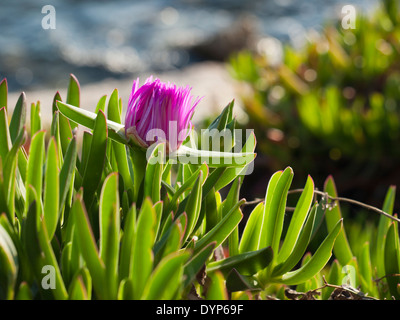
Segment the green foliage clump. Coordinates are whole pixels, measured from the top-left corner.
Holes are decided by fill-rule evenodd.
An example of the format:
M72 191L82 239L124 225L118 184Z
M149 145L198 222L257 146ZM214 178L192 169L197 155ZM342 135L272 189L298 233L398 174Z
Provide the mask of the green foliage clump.
M375 187L398 179L398 171L396 166L400 158L400 152L397 146L400 138L400 46L400 15L397 1L383 1L380 9L373 16L363 16L361 12L357 12L355 29L343 29L339 21L336 25L328 23L320 33L312 32L307 36L307 42L301 50L296 50L289 45L284 45L281 63L273 63L265 53L242 52L231 58L230 68L234 77L247 85L242 93L244 107L250 118L249 126L254 128L259 141L258 150L269 157L271 170L275 170L289 163L301 177L311 173L318 182L329 174L333 174L337 182L353 192L352 197L358 191L366 197L360 200L368 201L375 193ZM369 181L375 181L372 187ZM384 191L380 189L381 197Z
M341 285L347 274L342 273L342 265L357 270L356 285L371 296L379 298L399 297L397 276L400 272L399 238L397 224L382 215L373 249L366 243L355 256L347 238L337 200L335 184L331 177L326 180L324 198L317 202L313 179L308 177L288 224L286 216L289 210L286 204L293 178L293 170L289 167L273 174L269 181L264 200L254 207L244 226L242 208L246 201L240 198L240 189L248 167L254 159L253 152L231 153L242 162L209 161L202 163L164 162L151 161L165 153L164 143L156 144L146 159L146 151L129 144L125 136L121 118L122 105L116 89L108 99L101 97L94 114L80 108L79 83L72 75L65 104L57 92L54 99L52 123L49 131L42 128L39 103L30 105L29 137L26 131L26 98L22 93L8 122L7 81L0 82L0 299L75 299L80 300L103 299L243 299L279 297L285 300L284 289L294 288L299 291L322 290L322 298L329 298L334 285ZM231 102L209 128L231 129L234 124ZM189 137L182 149L193 157L207 155L210 150L193 150ZM395 192L390 188L383 210L391 214ZM243 146L243 150L255 150L255 138L252 134ZM78 143L76 133L78 123L89 128ZM309 246L313 238L317 239L316 251L310 252ZM228 152L216 152L213 157L224 159ZM220 190L226 186L229 191L224 199ZM326 274L329 287L321 281ZM320 227L323 220L327 231ZM375 282L377 274L383 279ZM363 296L354 288L357 297Z

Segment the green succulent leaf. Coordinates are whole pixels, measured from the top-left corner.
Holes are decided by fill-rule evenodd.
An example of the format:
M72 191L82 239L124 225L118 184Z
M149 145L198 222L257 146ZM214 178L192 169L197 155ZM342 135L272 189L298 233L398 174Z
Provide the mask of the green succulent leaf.
M235 229L241 220L243 216L240 210L240 206L245 202L245 200L241 200L228 212L216 226L203 236L200 240L195 243L194 252L196 254L206 246L212 242L216 242L216 246L219 246Z
M83 177L82 185L84 189L84 200L87 208L90 208L94 200L94 195L98 188L101 182L103 170L105 165L106 157L107 142L107 138L106 119L104 114L101 110L96 118L96 119L93 131L93 136L88 157L86 166Z
M48 233L49 239L52 239L54 234L56 230L59 217L59 183L58 160L58 154L55 139L51 138L49 143L47 151L46 167L45 171L44 194L44 217L43 217L46 227Z
M4 107L0 109L0 156L4 159L11 147L11 140L8 127L8 121L7 112L5 107Z
M136 224L136 206L137 205L133 204L128 211L124 220L123 233L121 243L120 258L119 271L119 275L121 280L129 277L129 274L131 266L130 266L132 259L132 251L134 238L135 234Z
M34 136L36 132L40 131L42 126L41 122L40 109L41 111L40 101L37 101L36 106L33 102L31 105L30 114L30 127L31 131L30 132L32 138Z
M84 109L75 107L69 104L64 103L60 101L57 101L57 106L60 111L64 116L73 121L90 129L94 129L95 122L97 115L94 113ZM129 141L125 135L125 127L118 123L107 119L106 123L108 131L108 137L120 143L124 144L128 144Z
M144 181L144 197L150 197L153 203L160 201L161 182L163 169L163 161L165 153L165 143L160 143L155 145L151 153L149 158L147 160L147 164Z
M272 246L273 252L278 252L278 248L281 236L286 205L287 195L293 176L293 170L289 167L282 172L277 172L272 176L268 186L265 201L263 216L261 235L261 247Z
M273 252L271 247L267 247L256 251L248 252L229 257L224 259L209 263L207 266L207 272L212 272L216 270L220 270L223 274L227 274L233 269L237 270L240 274L245 275L253 275L267 267L271 263L273 256Z
M336 257L339 261L341 265L345 265L351 260L353 256L352 251L348 242L346 234L344 228L339 234L334 247L334 253ZM335 206L332 209L326 212L325 217L328 232L331 232L335 227L340 219L342 219L341 211L338 202L331 204ZM324 191L330 196L336 198L337 194L336 187L333 179L330 175L325 182Z
M273 271L273 275L281 275L291 270L300 261L304 254L310 241L312 236L312 232L314 227L316 214L318 205L316 203L313 207L311 211L303 228L294 248L289 256L286 260L282 261L275 267Z
M381 215L379 221L377 234L376 253L376 258L377 276L380 278L384 276L385 274L384 256L385 250L385 245L386 235L388 230L390 226L390 221L386 216ZM393 214L393 211L396 193L396 186L391 186L387 191L382 210L387 213L391 215Z
M174 298L177 294L181 286L181 279L183 275L183 266L189 256L189 252L174 252L162 259L155 269L150 278L143 293L142 299L147 300L169 300Z
M77 154L77 143L75 138L70 141L70 142L66 151L62 166L59 175L59 186L60 186L59 190L60 194L59 199L60 207L60 211L59 216L66 205L67 197L74 179L74 172L76 164Z
M389 287L391 297L392 295L396 300L400 299L399 285L400 263L400 249L398 227L396 222L392 222L387 233L386 238L384 258L386 277Z
M24 130L25 123L26 119L26 98L25 93L21 93L19 97L13 112L9 128L10 132L11 141L14 143L17 137L19 136L20 132Z
M102 259L100 258L99 253L93 233L85 207L83 201L82 194L78 193L72 206L70 215L75 223L77 235L77 240L79 245L80 251L90 273L93 281L93 287L96 293L99 298L107 298L107 292L103 289L106 287L105 278L105 265Z
M0 83L0 108L5 108L5 111L7 111L7 106L8 106L7 102L8 98L8 89L7 80L4 78Z
M232 271L227 275L226 280L226 287L229 292L244 291L258 291L262 290L262 288L257 281L253 276L249 276L241 275L236 269L232 269Z
M264 204L261 202L253 209L247 221L246 225L242 234L239 246L239 253L242 253L259 250L261 247L260 239L262 223L262 217L264 210Z
M290 224L284 240L279 252L277 259L277 263L281 263L287 259L293 251L299 236L302 229L308 213L309 212L314 194L314 184L312 178L309 176L303 191L297 204L294 212L292 216Z
M323 269L326 264L329 260L332 254L332 250L336 239L339 233L342 229L342 218L336 225L334 229L332 230L321 244L310 260L306 262L303 266L296 270L285 273L281 278L281 282L288 285L300 284L310 279Z
M118 188L118 173L112 173L105 179L100 196L99 220L100 228L100 249L99 247L100 259L105 263L105 275L107 283L106 291L111 298L116 299L118 289L117 285L118 275L119 247L120 234L120 206Z
M133 288L134 298L139 300L142 295L153 269L154 255L152 250L155 240L156 218L156 214L150 200L146 198L141 208L136 226L133 242L132 260L130 272L130 276L133 280Z
M26 214L29 204L35 200L31 197L31 193L29 191L29 186L32 186L38 195L42 195L43 164L44 160L45 148L45 131L38 131L32 138L30 149L28 162L27 167L25 187L26 189ZM39 212L43 211L42 210L42 205L41 201L38 201L37 204Z
M206 264L207 260L209 259L215 248L215 243L213 242L206 246L195 255L190 258L188 262L184 265L184 272L185 278L184 283L184 287L187 287L195 279L197 275L200 271Z
M194 184L185 206L185 211L187 215L188 221L186 233L186 237L188 237L195 231L195 227L199 218L201 209L202 193L202 188L203 172L199 171L198 177Z
M68 291L70 301L71 300L91 300L92 296L92 280L89 271L86 267L84 267L78 271L75 275L72 281Z
M225 279L222 273L218 271L214 272L209 275L210 280L210 284L207 291L206 295L206 299L209 300L228 300L228 295L227 288L226 288L229 284L226 280L227 284L226 286L225 283Z
M19 266L18 259L18 254L15 246L10 236L1 224L0 226L0 284L2 299L13 299L14 295L14 287L16 283Z

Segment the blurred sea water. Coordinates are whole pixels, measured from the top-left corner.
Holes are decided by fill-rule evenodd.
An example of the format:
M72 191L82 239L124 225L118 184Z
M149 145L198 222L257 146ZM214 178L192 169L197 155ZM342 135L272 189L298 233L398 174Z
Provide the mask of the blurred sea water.
M338 0L190 0L157 0L143 1L131 0L101 1L89 0L84 1L74 0L0 0L0 79L7 77L10 90L23 90L39 88L44 86L50 88L65 86L69 73L74 73L82 84L95 82L107 78L119 78L138 73L179 69L203 59L189 49L204 42L219 33L227 30L243 16L250 16L255 23L259 34L271 36L285 42L289 41L296 46L300 46L310 28L319 31L326 21L341 19L341 7L347 4L354 5L359 13L366 14L371 11L379 4L379 0L352 0L345 2ZM50 4L56 9L56 29L42 29L42 20L46 14L42 13L42 7Z

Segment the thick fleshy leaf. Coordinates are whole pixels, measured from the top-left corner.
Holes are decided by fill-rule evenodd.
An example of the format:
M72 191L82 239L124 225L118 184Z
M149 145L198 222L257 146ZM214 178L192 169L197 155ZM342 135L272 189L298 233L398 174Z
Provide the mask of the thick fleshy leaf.
M78 81L76 77L72 74L70 74L70 79L67 94L67 100L66 100L68 104L78 107L80 107L80 86Z
M25 93L21 93L19 97L13 112L10 124L10 129L9 127L11 140L14 144L14 142L20 133L20 132L24 130L25 123L26 119L26 98Z
M0 83L0 108L6 107L5 108L6 112L7 110L7 106L8 106L7 102L8 98L8 87L6 78L4 78Z
M147 164L146 157L146 153L142 149L136 148L129 148L131 162L132 166L133 176L134 194L133 201L139 203L140 200L138 195L143 193L143 181L145 177L145 169Z
M95 114L97 114L101 109L104 113L106 110L105 108L106 104L107 95L103 95L99 100L96 106L95 110Z
M260 249L260 235L262 224L262 220L261 220L264 209L264 203L259 203L252 211L246 223L246 225L243 231L239 246L239 253L243 253L251 251L255 251Z
M155 238L156 220L156 213L149 199L145 199L140 210L135 232L133 243L132 262L130 272L130 276L133 280L133 291L135 299L139 299L142 295L151 274L153 267L154 256L152 250Z
M231 233L237 226L241 220L243 216L239 208L246 200L242 200L236 204L222 219L216 226L203 236L200 240L195 243L194 253L196 254L206 246L212 242L216 242L216 246L219 246L222 242L226 240Z
M183 241L185 232L187 228L187 216L185 212L173 221L172 214L167 217L165 224L161 233L160 238L155 244L153 250L156 256L154 261L158 262L162 257L167 255L172 252L177 251L181 248Z
M115 299L117 298L118 270L120 230L120 211L118 185L118 173L113 173L108 176L104 182L100 196L99 213L100 235L100 249L99 247L100 257L105 265L105 274L107 285L106 291L107 291L110 298Z
M105 163L107 143L107 138L106 119L104 113L100 111L96 119L93 131L93 136L85 170L83 177L82 185L84 189L84 197L85 205L90 208L94 200L94 195L100 184Z
M231 186L226 199L222 202L221 207L221 213L222 217L226 215L229 212L230 208L234 207L239 200L241 181L240 177L236 178ZM232 256L238 254L239 238L239 231L238 227L229 235L228 241L229 255Z
M232 269L232 271L227 275L226 280L226 288L227 288L229 292L244 291L258 291L262 289L257 281L253 276L249 276L241 275L236 269Z
M33 200L30 205L23 226L23 233L22 237L25 248L26 247L30 264L37 280L41 283L40 290L42 296L46 299L54 298L57 299L67 299L67 293L55 255L49 239L44 221L39 218L40 210L37 204L40 200L37 193L33 187L30 184L27 190L29 197ZM46 277L42 274L51 272L52 276L51 277L54 282L54 287L51 291L46 289L43 284L46 280Z
M316 203L313 207L310 213L298 239L295 246L292 251L289 257L276 266L273 271L273 276L277 275L281 275L289 271L298 264L303 256L312 237L312 232L314 228L316 214L318 205Z
M273 252L271 247L267 247L256 251L248 252L229 257L218 261L209 263L206 270L208 272L212 272L216 270L221 270L224 274L228 274L232 269L236 269L240 274L245 275L253 275L267 267L271 263L273 256Z
M52 109L52 114L54 115L55 112L58 112L57 103L57 101L62 101L61 95L60 95L59 91L57 91L54 96L53 98Z
M11 147L11 140L8 127L8 120L6 108L5 109L4 107L0 109L0 156L4 159Z
M76 77L72 74L70 74L70 79L68 88L67 95L66 103L77 107L80 107L80 86L78 81ZM71 129L73 129L78 126L77 125L74 121L70 121Z
M24 206L26 192L25 187L18 169L17 164L18 159L17 155L21 147L25 141L25 131L21 131L18 136L15 140L10 151L7 154L3 162L3 175L0 180L3 180L4 202L0 206L0 211L7 212L10 222L12 222L14 218L14 213L16 213L17 217L21 219L21 214L23 211L22 207ZM5 204L7 204L8 211L4 208ZM16 200L18 203L16 205ZM20 204L18 207L19 202Z
M207 232L211 230L221 219L222 218L221 214L221 210L218 210L218 208L216 194L215 190L212 190L203 200L201 211L202 210L206 212L202 215L205 217L205 230L203 231Z
M127 157L127 153L125 145L112 141L111 143L113 152L117 163L118 171L121 175L123 179L124 184L127 189L131 189L133 193L133 180L131 177L129 170L129 166ZM116 88L112 93L109 100L107 111L107 115L108 119L107 121L111 120L117 123L122 123L121 115L121 111L119 105L118 91ZM102 100L98 101L103 103ZM105 105L105 98L104 103Z
M30 114L30 132L32 138L34 136L36 132L40 131L42 127L40 111L41 111L40 101L37 101L36 106L33 102L31 105Z
M32 292L31 291L27 282L23 281L25 282L21 282L16 295L15 300L33 300Z
M386 238L384 259L386 276L387 282L389 286L390 294L392 296L398 301L400 298L400 294L399 290L400 286L399 276L400 272L400 248L399 239L398 226L396 222L392 222L387 233Z
M77 240L79 245L80 251L90 273L93 281L93 286L97 296L100 298L107 298L107 292L103 289L106 287L105 280L105 267L104 263L100 258L96 243L83 201L82 196L79 192L71 208L70 217L72 216L75 222L77 235Z
M370 245L369 242L365 242L361 250L360 256L358 262L359 260L359 264L360 278L362 286L362 290L370 295L372 295L377 296L378 294L376 290L376 287L373 281L373 269L371 265L370 249Z
M184 252L174 252L162 259L155 269L150 278L143 293L142 299L147 300L166 300L173 299L178 293L182 283L181 279L183 275L183 266L189 256L189 252L182 251Z
M254 166L254 162L252 162L247 164L243 167L233 168L226 168L223 175L220 177L214 187L219 190L227 185L232 181L238 176L244 176L251 173L252 166ZM254 152L256 145L256 138L254 132L251 132L248 138L241 151L243 153L247 153Z
M200 271L205 265L207 261L213 252L215 248L215 243L213 242L206 246L200 251L195 255L189 259L189 260L184 266L184 272L185 278L184 283L184 287L186 287L194 281L197 275Z
M279 252L277 259L277 263L280 263L286 260L293 251L298 238L302 229L303 225L305 221L310 208L314 194L314 183L310 175L307 180L306 184L294 211L290 222L289 227L282 245Z
M346 234L344 228L339 234L337 240L335 241L334 252L336 258L337 258L341 265L345 265L351 260L353 256L352 251L348 242ZM340 207L338 202L334 203L329 200L328 202L334 205L332 209L326 212L325 217L328 232L331 232L335 227L338 222L342 217ZM333 197L337 197L337 193L335 184L331 175L325 182L324 187L324 191L328 193L329 196Z
M25 185L27 193L26 196L26 201L27 205L26 208L26 212L31 202L35 200L30 197L30 192L28 191L28 187L31 186L34 188L38 195L42 195L42 181L43 167L45 148L45 131L38 131L32 138L29 155L28 162ZM41 212L42 208L41 200L37 204L39 212Z
M190 177L186 179L184 183L175 191L170 201L168 206L166 206L164 214L171 212L171 211L176 212L180 198L184 193L192 188L194 184L197 180L199 176L200 171L202 171L202 178L201 185L207 181L206 179L208 174L208 167L207 165L203 163L194 173L190 175Z
M222 273L218 271L216 271L209 275L211 281L209 286L207 292L206 296L207 300L228 300L228 293L225 284L225 279Z
M0 226L0 270L2 271L0 274L0 284L3 289L1 293L1 299L13 299L14 295L14 287L17 279L18 267L18 254L14 244L10 236L1 224Z
M330 267L329 272L326 279L329 284L338 285L342 284L339 282L342 280L341 267L338 261L336 259L331 263ZM322 300L328 300L331 294L334 290L334 288L329 287L322 289Z
M390 221L386 216L381 215L379 221L377 234L376 253L375 251L376 258L376 262L375 262L377 270L377 274L378 278L384 277L385 273L384 259L385 245L386 235L388 230L390 226ZM387 191L382 210L387 213L391 215L393 214L393 211L396 193L396 186L391 186Z
M197 179L194 184L185 206L185 211L187 215L188 221L186 233L186 237L188 237L195 231L195 227L199 218L200 213L201 209L202 193L202 185L201 183L203 179L203 173L201 170Z
M272 176L268 186L265 201L262 226L261 235L261 247L272 246L273 252L278 252L283 225L284 216L286 207L287 193L293 178L293 170L289 167L282 172L278 172Z
M88 131L84 131L83 133L81 151L81 158L79 171L82 176L84 175L87 165L89 157L91 144L92 142L93 135L92 133Z
M38 237L39 241L44 257L44 264L42 267L41 272L43 275L46 266L50 266L53 268L50 270L54 271L55 281L55 288L51 292L54 296L55 299L59 300L63 300L67 299L68 295L65 286L57 260L49 238L47 232L44 220L41 220L40 225L38 231ZM43 284L43 278L42 281Z
M74 137L70 142L66 151L62 167L59 174L60 189L59 190L60 194L59 198L60 204L59 209L60 207L60 214L65 207L67 199L67 196L74 178L74 172L76 164L77 154L77 147L76 140Z
M44 192L44 217L43 217L46 227L48 233L49 239L52 239L56 229L59 217L59 178L58 165L57 150L56 143L54 138L52 138L49 143L47 151L46 167L45 171Z
M59 120L60 114L58 110L56 110L53 114L50 130L50 136L54 138L56 142L58 153L59 169L63 165L63 161L64 161L63 157L63 153L61 140L60 133L60 125L59 127L60 122Z
M222 130L226 128L227 124L233 120L233 113L234 101L231 101L223 110L219 116L209 125L208 129L210 130L215 129Z
M72 280L72 281L68 291L69 291L69 299L72 300L91 300L92 292L92 280L89 272L87 268L85 267L77 272Z
M144 181L144 197L150 197L153 203L160 201L161 182L163 169L163 160L165 153L165 143L160 143L155 145L148 159L147 158L147 163Z
M118 90L116 89L114 89L110 97L107 110L107 118L115 122L120 123L122 122L120 109L119 108L119 101Z
M68 104L58 101L57 104L58 108L64 116L90 129L94 129L95 121L97 115L94 113L86 110L82 108L78 108ZM109 138L124 144L128 144L129 141L125 135L125 127L122 125L108 119L106 123L107 125Z
M321 244L310 260L297 270L285 273L281 278L281 282L288 285L293 285L302 283L308 280L321 271L326 264L329 260L332 254L332 250L336 239L338 235L342 228L342 218Z
M136 207L134 203L130 208L124 220L123 234L121 242L121 252L120 257L119 272L120 280L128 277L130 270L131 266L130 266L132 259L132 248L135 234L136 224Z

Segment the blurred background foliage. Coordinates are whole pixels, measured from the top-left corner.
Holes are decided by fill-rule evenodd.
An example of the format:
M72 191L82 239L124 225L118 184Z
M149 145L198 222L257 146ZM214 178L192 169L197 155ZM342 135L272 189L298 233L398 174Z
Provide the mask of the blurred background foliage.
M400 151L399 147L400 135L399 117L400 109L400 18L398 1L383 1L378 10L370 17L357 12L355 29L343 29L340 19L337 23L327 23L321 32L309 32L306 43L300 51L288 44L281 45L275 38L267 38L259 43L257 50L242 51L232 56L229 65L232 76L239 81L239 93L245 110L250 118L247 127L254 128L258 142L258 156L256 160L256 181L247 178L249 198L259 195L257 181L266 181L259 176L268 176L276 170L290 164L293 168L299 181L303 181L307 174L311 174L320 187L328 175L332 174L342 195L380 206L388 186L400 180Z

